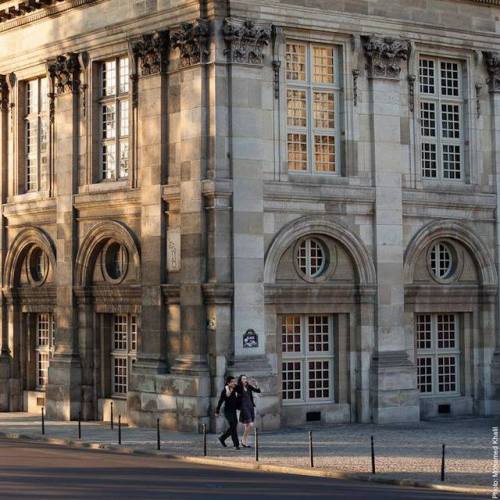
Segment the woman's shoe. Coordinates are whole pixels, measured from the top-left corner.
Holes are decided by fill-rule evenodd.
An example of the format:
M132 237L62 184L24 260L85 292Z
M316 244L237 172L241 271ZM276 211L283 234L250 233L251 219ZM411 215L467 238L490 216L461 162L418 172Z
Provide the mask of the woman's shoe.
M241 443L241 445L245 448L252 448L250 447L252 446L248 445Z

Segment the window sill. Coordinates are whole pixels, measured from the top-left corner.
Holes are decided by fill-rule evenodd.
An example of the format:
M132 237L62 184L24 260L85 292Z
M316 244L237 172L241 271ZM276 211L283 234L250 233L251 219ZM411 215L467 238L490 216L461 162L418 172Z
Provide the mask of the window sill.
M304 173L298 172L288 171L288 178L290 182L296 182L302 184L314 184L312 185L325 184L349 185L349 179L339 174L308 173Z
M95 183L83 186L80 186L79 191L80 194L89 193L101 193L118 191L122 191L131 189L130 184L128 178L123 180L105 180Z
M31 192L21 193L7 198L7 203L13 203L28 202L45 200L50 199L48 191L29 191Z

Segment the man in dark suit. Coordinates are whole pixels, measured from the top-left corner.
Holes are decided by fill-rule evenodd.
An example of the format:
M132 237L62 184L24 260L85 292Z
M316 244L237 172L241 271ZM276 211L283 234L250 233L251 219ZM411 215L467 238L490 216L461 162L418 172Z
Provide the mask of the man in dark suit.
M226 379L226 383L224 388L221 393L215 413L216 416L219 416L221 407L224 403L224 416L230 426L228 428L218 439L223 447L227 447L225 440L230 436L231 436L235 449L239 451L239 440L237 432L238 419L237 418L237 411L239 403L239 396L236 390L236 379L229 375Z

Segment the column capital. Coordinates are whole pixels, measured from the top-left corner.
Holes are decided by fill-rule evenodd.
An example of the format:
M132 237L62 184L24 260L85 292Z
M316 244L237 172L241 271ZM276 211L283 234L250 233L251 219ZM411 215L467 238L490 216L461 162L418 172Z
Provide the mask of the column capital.
M186 22L181 24L180 29L172 33L171 37L172 47L180 50L180 66L185 67L197 64L204 63L209 53L208 47L209 33L209 25L207 20L203 19L198 19L192 22Z
M488 52L484 52L484 59L486 67L488 74L488 80L489 88L490 92L495 93L500 93L500 53Z
M70 92L74 94L78 94L81 82L80 79L80 74L81 66L78 54L73 52L71 52L65 55L58 55L55 59L48 62L48 72L53 84L56 95L61 95Z
M168 66L168 54L170 42L168 30L164 30L142 35L141 39L132 43L132 52L138 63L139 75L140 77L156 74L160 74L165 72Z
M265 47L269 45L271 38L271 25L265 24L259 24L252 20L242 20L229 17L224 19L222 31L226 47L224 53L228 58L229 62L248 64L255 64L259 65L263 63L264 57L263 51Z
M401 69L401 62L407 60L410 52L410 43L406 40L397 39L388 37L379 37L371 35L367 37L363 37L363 46L367 60L367 67L369 78L381 78L399 80Z

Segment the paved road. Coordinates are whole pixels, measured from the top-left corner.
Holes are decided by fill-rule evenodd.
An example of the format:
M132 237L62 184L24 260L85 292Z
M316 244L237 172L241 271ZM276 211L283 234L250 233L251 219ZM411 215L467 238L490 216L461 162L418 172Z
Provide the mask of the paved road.
M189 464L159 457L145 457L107 452L72 449L44 444L0 439L0 496L3 500L34 497L38 499L84 498L89 500L105 498L136 499L162 498L173 499L289 499L373 499L438 500L465 499L465 496L414 489L325 479L236 470L226 470L222 468Z

